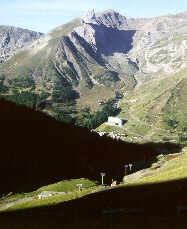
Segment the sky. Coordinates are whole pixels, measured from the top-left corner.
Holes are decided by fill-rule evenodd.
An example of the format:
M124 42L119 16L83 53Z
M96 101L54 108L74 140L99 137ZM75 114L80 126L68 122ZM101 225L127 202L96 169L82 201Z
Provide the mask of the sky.
M187 11L187 0L0 0L0 25L9 25L29 29L40 32L47 33L52 29L69 21L77 17L81 17L83 15L89 10L94 9L96 13L103 11L107 9L112 9L129 18L133 17L137 18L142 17L152 17L170 14L175 14L181 12Z

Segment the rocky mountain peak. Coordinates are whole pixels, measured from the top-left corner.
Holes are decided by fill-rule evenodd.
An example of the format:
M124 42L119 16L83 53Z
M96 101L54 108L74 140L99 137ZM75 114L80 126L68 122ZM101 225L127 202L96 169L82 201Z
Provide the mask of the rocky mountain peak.
M107 10L98 14L97 15L97 20L101 23L108 27L117 28L122 28L127 27L127 21L126 17L121 15L117 12L113 10L109 9L110 10Z
M123 16L119 14L119 13L109 9L102 12L96 14L94 10L89 11L86 15L82 17L82 24L74 29L71 34L76 33L88 43L94 50L96 52L99 50L104 54L111 56L114 53L126 53L127 46L130 46L129 42L132 41L128 32L122 32L122 30L128 29L127 19ZM119 48L119 44L123 46ZM123 42L127 40L127 43ZM70 34L71 38L73 37ZM110 39L107 38L110 37Z
M124 28L128 26L126 17L125 17L121 15L117 12L113 10L109 9L110 10L106 10L100 13L98 13L96 14L94 10L91 10L87 12L87 14L82 17L82 24L95 24L99 25L102 24L106 26L106 27L117 28Z
M89 11L88 10L87 14L82 17L82 23L91 24L98 24L96 17L96 15L94 9Z

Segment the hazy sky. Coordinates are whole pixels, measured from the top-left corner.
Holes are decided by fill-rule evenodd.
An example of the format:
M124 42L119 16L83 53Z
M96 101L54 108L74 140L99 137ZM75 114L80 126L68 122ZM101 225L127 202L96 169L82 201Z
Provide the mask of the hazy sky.
M173 14L187 10L187 0L0 0L0 25L11 25L29 29L42 32L47 32L52 29L67 22L68 21L76 17L79 17L85 14L89 9L95 9L96 12L101 11L108 9L113 9L117 11L127 17L150 17L163 15L168 14Z

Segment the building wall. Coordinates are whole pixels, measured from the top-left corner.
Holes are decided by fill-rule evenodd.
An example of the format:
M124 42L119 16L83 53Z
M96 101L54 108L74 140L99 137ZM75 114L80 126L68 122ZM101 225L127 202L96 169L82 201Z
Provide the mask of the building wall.
M114 117L108 117L108 124L111 125L117 125L121 127L122 125L122 120L118 118Z

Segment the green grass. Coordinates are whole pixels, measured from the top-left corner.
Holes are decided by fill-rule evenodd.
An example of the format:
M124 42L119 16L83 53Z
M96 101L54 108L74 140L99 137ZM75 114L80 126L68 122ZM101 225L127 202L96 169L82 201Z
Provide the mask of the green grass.
M151 183L157 183L175 180L186 178L187 178L187 148L182 154L174 155L170 155L166 156L162 159L161 159L156 163L152 165L153 166L147 169L147 174L144 175L140 178L133 182L129 184L131 185L135 185ZM156 169L155 167L160 164L164 163L167 162L169 163L166 166L159 168ZM176 157L174 158L172 160L172 157Z
M10 211L21 210L31 208L46 206L51 206L68 201L75 199L80 198L83 196L90 194L95 191L99 190L100 189L104 187L102 186L97 186L85 189L84 189L80 192L77 191L77 190L67 194L57 195L41 199L36 199L26 202L27 203L18 204L14 206L7 209L6 211Z
M42 187L32 192L28 193L18 193L6 198L2 198L0 201L0 208L11 202L18 201L24 198L33 197L34 199L24 203L17 204L7 209L7 211L23 209L35 207L48 206L78 198L85 195L90 194L90 193L99 189L103 188L103 186L101 186L97 185L95 181L88 180L88 179L81 178L79 179L63 180L57 183L52 184L45 186ZM57 195L42 199L38 200L37 195L43 191L62 192L68 192L68 194ZM82 191L80 192L77 191L77 184L82 184Z
M6 211L14 211L45 206L54 206L57 204L61 203L75 199L80 198L83 196L91 194L93 192L103 188L103 186L91 186L95 184L95 183L91 181L84 179L75 179L77 180L62 181L55 184L49 185L41 188L36 191L35 194L40 191L65 191L64 187L69 189L68 190L72 189L72 192L67 194L62 195L58 195L46 198L40 199L35 198L34 200L29 201L25 203L18 204L7 209ZM125 185L120 185L120 187L142 185L150 183L157 183L174 180L186 178L187 176L187 148L183 150L183 154L173 154L167 155L161 158L149 168L147 169L147 173L138 179ZM74 190L74 186L78 183L83 183L83 190L80 192ZM168 162L167 166L160 168L155 168L160 164L165 163L163 162Z
M115 93L109 88L103 86L95 85L91 90L87 88L83 88L80 90L81 94L80 100L79 98L77 101L77 107L79 108L83 107L88 106L90 107L92 111L96 111L101 109L102 107L102 106L98 104L98 98L102 99L104 101L108 101L108 99L113 98L115 97Z
M131 131L144 136L146 136L144 140L148 141L157 140L155 141L163 140L163 137L171 137L172 140L177 140L177 134L170 133L170 128L168 128L164 122L166 115L173 116L181 123L180 128L187 119L186 110L187 110L186 79L186 74L187 70L186 69L178 73L171 75L160 75L149 81L143 83L140 87L128 92L120 102L121 111L117 117L127 120L127 123L123 126L129 130L129 135ZM174 108L171 112L171 109L174 103L177 105ZM107 131L107 127L103 126L100 128ZM177 86L178 88L176 92Z
M177 84L176 88L172 90L172 92L171 96L163 110L165 113L165 115L166 119L170 119L175 120L179 122L178 129L182 128L183 124L186 122L187 112L187 78L185 79L184 79L178 84Z
M106 125L108 124L104 123L96 129L99 131L110 132L117 132L123 134L124 133L123 129L119 128L121 127Z
M40 188L37 190L38 192L44 191L48 191L65 192L71 192L77 190L76 185L81 183L83 186L83 188L89 188L96 185L97 184L93 181L91 181L87 179L81 178L83 179L79 179L65 180L61 181L57 183L48 185L49 186L44 186Z

